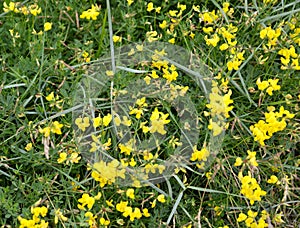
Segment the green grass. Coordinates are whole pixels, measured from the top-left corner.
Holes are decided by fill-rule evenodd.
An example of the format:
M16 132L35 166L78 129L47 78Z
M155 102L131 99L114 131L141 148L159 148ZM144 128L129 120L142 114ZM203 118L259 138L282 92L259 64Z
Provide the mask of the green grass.
M5 0L0 9L0 186L0 227L19 227L21 219L32 220L35 214L37 220L27 227L36 227L44 221L50 227L102 227L109 220L108 227L245 227L261 227L250 220L249 209L258 213L254 220L258 223L260 218L268 227L298 227L300 223L300 180L300 120L300 72L296 65L300 60L300 1L274 1L267 3L260 1L231 1L229 8L235 9L232 14L224 12L223 1L181 1L183 12L177 16L181 8L177 1L153 1L154 9L148 12L149 2L136 0L129 6L127 1L111 1L109 10L105 1L25 1L17 6L18 10L4 10L4 3L9 6L9 1ZM295 116L288 118L281 115L269 121L275 133L262 144L255 140L252 127L261 120L266 121L265 113L270 113L270 105L278 112L281 106ZM164 181L153 181L142 187L133 186L129 170L143 170L150 173L148 178L161 177L157 170L153 173L144 167L163 163L159 159L170 159L164 174L170 176ZM166 73L151 66L153 51L164 49L170 54L164 58L176 66L178 74L176 80L169 82L165 81ZM241 177L241 173L252 177L266 194L252 204L248 196L240 192L246 184ZM207 40L219 29L230 29L230 24L236 27L238 31L230 31L232 42L237 41L234 49L220 50L220 44L231 43L225 36L218 32L219 40L214 48ZM108 179L116 169L109 169L110 156L124 163L136 161L136 167L127 166L126 178ZM114 109L123 121L124 115L132 122L130 127L116 124L116 114L111 122L92 128L92 118L99 116L108 118ZM266 90L259 90L257 83L258 77L263 81L279 79L280 88L269 95ZM91 133L98 137L102 145L112 139L108 150L98 149L96 153L88 152L92 147ZM80 18L83 12L91 8L94 3L100 7L96 20ZM101 169L103 181L112 180L100 186L101 181L95 179L96 169L93 164L103 159L106 167ZM209 127L211 118L222 120L218 125L225 129L215 137ZM170 84L190 87L184 96L176 95L171 99L172 90ZM91 208L80 209L83 193L96 198ZM206 147L210 155L206 161L200 159L190 160L195 145L198 149L195 153L202 154ZM89 117L89 124L83 132L75 122L78 117ZM137 139L128 155L120 149L120 143L126 145L131 138ZM226 99L217 109L222 114L216 114L206 104L216 105L214 98ZM287 69L283 69L281 50L285 48L289 54ZM129 106L144 109L140 119L131 114ZM144 79L155 69L159 77L146 85ZM208 24L204 13L214 11L218 17ZM143 44L145 49L141 53L135 48L135 58L127 55L138 44ZM34 11L34 3L42 9L35 17L32 11L21 11L22 6ZM157 44L149 42L149 31L156 31ZM275 31L262 38L261 32L268 26ZM207 93L203 92L202 78L195 81L198 73L207 78L204 82ZM146 98L147 107L135 104L136 99ZM158 156L159 160L147 159L145 150ZM229 69L228 62L240 60L236 69ZM129 204L122 212L117 205L125 200ZM83 115L83 104L93 105L95 109L90 109ZM182 142L183 146L169 143L173 136ZM273 174L278 178L278 184L267 183ZM122 37L121 42L112 42L112 34ZM44 31L45 22L53 23L50 30ZM234 166L238 156L242 159L242 166ZM150 216L138 215L144 209L148 209ZM213 27L211 34L204 33L203 28ZM134 199L127 194L128 189L134 189ZM268 42L275 37L276 41L268 49ZM88 211L96 217L88 222ZM238 221L243 214L247 215L247 221ZM115 76L108 76L105 71L115 71ZM257 153L250 160L248 150ZM167 23L166 29L159 26L165 19ZM171 17L169 10L177 10L176 15ZM35 212L46 208L46 215ZM219 94L213 93L213 87L219 88ZM193 62L188 58L190 53L194 53ZM243 58L237 59L237 53L243 53ZM168 42L175 37L174 47ZM160 113L155 119L155 107ZM159 133L160 126L165 130L164 134ZM126 56L120 59L119 50ZM59 163L64 154L68 158ZM276 38L276 28L281 32ZM47 127L52 130L47 136ZM158 129L153 128L156 120ZM205 161L202 169L197 168ZM160 200L163 194L166 201ZM148 127L148 131L140 125Z

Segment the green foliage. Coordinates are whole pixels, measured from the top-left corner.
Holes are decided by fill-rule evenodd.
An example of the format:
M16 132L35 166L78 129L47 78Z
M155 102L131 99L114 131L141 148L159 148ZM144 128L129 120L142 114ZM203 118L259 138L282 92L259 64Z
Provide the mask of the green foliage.
M130 5L128 0L110 2L111 6L113 34L122 39L113 46L118 47L149 41L150 32L158 32L152 38L162 42L172 43L174 37L175 44L197 54L208 70L206 76L213 77L226 102L233 100L233 104L228 103L224 108L229 115L220 153L213 157L211 165L198 170L201 161L190 161L181 167L165 182L140 188L127 186L117 183L106 183L103 187L99 187L99 180L95 179L90 158L78 143L75 124L72 117L78 85L98 59L110 54L110 36L108 14L105 1L63 1L31 0L18 3L14 7L6 0L0 7L0 116L0 225L4 227L18 227L23 219L29 220L38 217L37 223L44 221L48 223L48 227L98 227L108 221L107 227L199 227L249 227L252 222L241 219L242 213L250 218L249 211L258 212L256 223L261 218L271 227L298 227L300 210L299 183L300 156L299 151L299 129L300 73L297 64L300 60L300 1L230 1L229 11L225 12L224 1L217 0L205 1L153 1L153 10L146 1L136 0ZM150 118L157 106L162 113L169 113L170 123L164 122L163 127L167 130L166 139L156 151L164 160L173 154L174 148L170 141L173 135L179 139L183 128L179 123L179 112L164 99L147 98L148 105L142 119L138 120L132 115L128 115L133 122L131 131L141 139L147 139L152 135L139 127L143 120L149 120L146 126L150 126ZM187 94L197 109L199 120L199 141L194 153L203 154L203 144L210 136L210 118L214 114L201 90L191 78L177 69L179 76L171 83L189 87ZM97 113L103 117L109 115L113 101L109 97L122 92L132 82L150 75L128 72L114 75L114 85L107 74L107 90L101 90ZM267 122L266 112L272 116L271 105L278 113L281 106L294 117L282 117L268 121L279 129L286 123L282 130L278 130L269 138L262 136L265 146L255 139L256 134L251 127L263 120ZM130 162L131 156L141 165L145 165L142 155L126 156L120 152L117 139L110 124L97 128L102 135L101 143L107 143L110 137L112 141L109 152L124 162ZM255 178L257 184L266 194L252 204L248 196L240 191L249 183L242 182L241 175ZM274 90L272 96L268 94L267 89L259 89L258 79L266 83L271 79L279 79L280 89ZM96 201L89 210L82 210L77 206L84 193ZM143 214L132 219L124 214L130 207L139 209ZM153 70L151 62L134 64L141 70ZM81 17L90 9L96 16L96 20ZM129 202L126 210L118 210L116 205L121 202ZM125 192L133 187L135 199L130 198ZM268 27L274 30L263 38L262 31ZM238 42L224 50L220 50L220 45ZM229 38L222 34L222 29L229 31L233 38ZM212 17L213 13L218 17L209 22L204 13ZM49 31L44 27L46 22L53 23ZM165 196L166 202L158 202L161 194ZM271 182L271 175L278 177L278 181ZM151 216L146 216L142 209L148 209ZM88 211L98 218L88 218ZM173 17L169 10L178 10ZM280 50L287 50L288 54L280 54ZM257 153L252 158L248 151ZM281 32L276 38L276 28ZM236 69L231 69L230 64L236 65ZM205 33L210 26L213 31ZM265 209L267 218L261 214ZM165 28L162 24L165 19L167 24ZM156 69L161 76L165 73ZM42 210L47 210L45 217ZM239 158L243 162L238 165ZM97 199L98 192L102 196ZM294 46L295 54L291 53Z

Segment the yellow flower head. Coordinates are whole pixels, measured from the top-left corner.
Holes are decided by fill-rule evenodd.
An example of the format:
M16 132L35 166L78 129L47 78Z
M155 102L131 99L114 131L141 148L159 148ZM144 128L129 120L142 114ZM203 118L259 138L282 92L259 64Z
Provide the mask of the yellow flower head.
M158 201L162 203L165 203L166 202L165 197L163 194L160 194L157 198Z
M52 28L52 23L48 22L47 21L44 25L44 30L45 32L51 30Z
M81 20L82 19L86 18L88 20L92 19L93 20L97 20L97 18L100 13L99 14L100 8L100 7L96 5L92 5L92 7L86 11L83 11L81 15L80 16Z

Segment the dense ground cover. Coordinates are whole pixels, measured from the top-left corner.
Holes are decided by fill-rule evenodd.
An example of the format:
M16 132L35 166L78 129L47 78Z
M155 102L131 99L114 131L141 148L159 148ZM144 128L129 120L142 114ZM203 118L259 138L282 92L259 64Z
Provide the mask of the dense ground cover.
M106 1L28 1L21 2L3 1L0 13L1 55L0 94L0 224L4 227L255 227L298 227L300 223L300 175L300 117L299 113L300 91L300 1L275 0L251 1L151 1L132 0L112 1L109 8ZM112 46L117 49L111 54Z

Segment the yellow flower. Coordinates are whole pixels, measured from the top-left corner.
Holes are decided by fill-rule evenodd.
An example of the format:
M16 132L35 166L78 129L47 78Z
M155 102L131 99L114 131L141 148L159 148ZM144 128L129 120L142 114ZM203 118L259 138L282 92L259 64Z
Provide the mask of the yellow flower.
M228 61L227 63L227 67L229 71L230 71L234 69L234 70L238 70L240 65L241 65L242 62L237 60L231 60L233 61Z
M230 3L226 2L224 2L222 6L223 6L223 10L226 14L229 10Z
M130 188L128 190L127 188L126 195L126 196L132 199L135 199L134 190L135 189Z
M114 35L113 37L113 41L114 43L119 42L123 41L122 40L122 37L120 36Z
M99 221L101 225L107 226L111 223L110 222L109 220L105 220L102 216L102 219L101 217Z
M131 213L130 214L130 220L133 221L134 221L135 218L140 219L142 216L142 214L139 208L135 208L133 212Z
M77 126L81 131L85 131L86 128L90 126L89 119L89 117L86 117L82 118L78 117L75 121L75 123Z
M65 222L66 220L67 222L68 218L64 216L60 210L60 208L59 208L55 210L55 221L54 219L55 223L56 224L57 224L59 219Z
M153 2L149 2L147 5L147 11L150 12L154 9L154 7Z
M120 203L116 204L116 210L120 212L125 212L126 208L128 204L128 202L126 201L121 201Z
M102 122L102 119L99 115L98 117L94 118L93 125L94 128L96 128L100 126L101 126Z
M210 12L205 12L201 14L199 14L199 17L206 23L213 23L216 19L217 21L218 17L215 13L215 10L214 10Z
M257 182L255 178L253 178L250 176L242 176L241 179L242 184L240 192L242 194L247 198L250 200L250 204L253 205L255 201L261 201L261 196L265 196L266 194L266 192L262 190L261 189Z
M32 143L28 143L25 148L26 151L30 151L32 148Z
M216 206L215 208L214 206L214 211L215 211L217 216L220 216L222 212L222 208L218 206Z
M58 155L60 156L57 160L58 163L64 163L62 162L66 161L67 157L67 153L65 152L63 152Z
M200 12L200 6L198 5L195 6L194 4L192 7L194 11L198 12L199 14Z
M118 146L119 148L121 153L125 153L126 155L130 155L130 153L131 153L133 149L129 143L125 144L127 145L121 143L120 142Z
M85 51L82 53L82 56L85 62L90 62L91 57L90 59L89 54L89 53Z
M150 213L149 213L147 208L144 208L143 211L143 215L146 217L150 217L151 216Z
M39 131L42 135L43 133L45 138L46 138L50 136L51 128L48 126L42 129L39 129Z
M144 78L144 80L148 86L151 82L151 77L147 76Z
M127 0L128 6L129 6L134 3L134 0Z
M274 184L280 184L280 180L279 182L278 179L275 175L272 175L267 181L267 183Z
M30 6L29 9L30 13L35 16L36 16L41 13L41 8L36 4L34 4Z
M3 11L6 12L12 11L16 13L19 13L19 11L17 7L19 3L17 2L18 3L13 2L9 2L9 5L7 5L7 4L4 0L3 7Z
M110 162L106 163L107 162L102 161L95 163L94 163L93 167L92 176L96 181L100 182L100 186L103 187L107 184L111 184L115 182L118 177L122 178L123 180L125 177L125 169L120 163L120 162L115 159Z
M31 212L35 218L36 217L37 217L41 215L43 217L45 217L46 216L48 212L48 208L47 208L44 206L40 207L31 207Z
M112 198L111 200L107 200L105 201L108 206L110 207L114 207L113 202L112 204L113 200Z
M281 211L279 214L275 214L274 219L273 217L273 221L277 224L281 224L285 222L284 221L283 218L282 220L283 214Z
M256 166L257 168L258 164L256 161L256 152L252 152L249 150L247 150L248 155L247 158L250 164L250 165L255 166Z
M131 215L132 213L132 207L128 206L127 205L124 209L124 211L122 215L125 217L127 217Z
M172 38L168 40L169 43L174 44L175 44L175 38Z
M87 206L88 209L91 209L93 206L95 202L95 199L94 198L89 196L89 194L84 193L80 199L78 199L78 202L81 204L78 204L78 208L81 210L85 210L85 206Z
M243 213L240 213L238 218L237 221L240 222L245 221L247 219L247 215Z
M213 27L203 27L203 32L209 34L212 32L213 32Z
M33 28L32 34L35 35L42 35L43 33L43 31L36 32L35 28L34 30Z
M133 167L137 164L133 157L132 157L129 163L129 165Z
M264 90L269 86L269 82L267 81L262 81L262 83L260 78L258 78L256 82L257 85L259 90L263 91Z
M161 29L165 29L167 26L167 21L165 20L163 20L163 22L159 24L159 26Z
M164 125L170 122L170 120L167 120L167 116L168 118L169 114L163 114L161 111L160 113L156 107L155 109L152 113L150 118L151 122L150 133L154 133L157 132L163 135L167 133L166 132L164 128Z
M107 115L103 117L103 126L105 126L105 127L109 125L112 119L112 115L110 113L108 114Z
M229 46L227 43L224 43L219 47L221 51L226 50L230 47Z
M60 122L56 121L51 125L51 132L57 134L62 134L61 129L64 125L59 123Z
M51 92L50 94L46 96L46 100L48 101L52 101L54 98L54 92Z
M165 203L166 202L165 197L163 194L160 194L157 198L158 201L162 203Z
M81 20L82 19L86 18L88 20L93 19L91 20L96 20L98 15L100 14L99 11L100 11L100 7L96 5L92 5L92 8L87 10L88 11L83 11L81 15L80 16Z
M178 10L169 10L169 15L172 17L176 17Z
M279 80L280 79L276 79L272 80L274 79L269 79L268 81L270 85L270 87L268 87L266 91L271 97L273 93L273 91L278 90L280 90L281 86L279 85L277 85L277 84Z
M24 15L28 15L30 13L27 7L26 6L22 6L21 9L21 11Z
M220 40L219 36L216 34L215 34L211 37L213 38L209 38L206 36L204 37L204 41L205 40L207 45L209 46L212 45L214 47L216 47L218 43Z
M238 166L242 165L243 161L240 157L237 157L235 162L234 165L234 166Z
M107 70L106 73L106 75L110 77L114 75L114 72L112 71Z
M190 159L192 161L207 161L208 155L209 157L209 152L206 147L203 147L200 151L198 150L196 144L193 148L193 152Z
M89 211L87 212L83 215L89 219L87 221L90 226L91 227L95 227L97 224L97 220L96 222L97 216L97 215L94 216L92 212Z
M147 38L149 42L152 42L158 40L158 33L155 31L149 31L151 32L147 32L146 35Z
M51 30L52 28L52 23L48 22L47 21L44 25L44 30L45 32Z
M69 159L71 162L72 163L78 163L81 158L79 155L79 153L75 152L73 152L70 157Z

